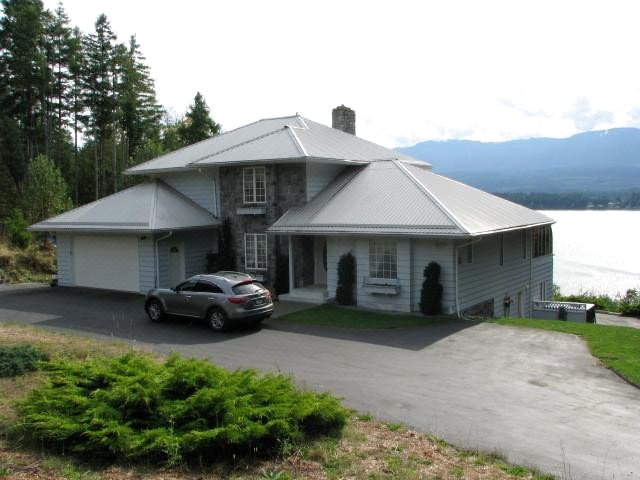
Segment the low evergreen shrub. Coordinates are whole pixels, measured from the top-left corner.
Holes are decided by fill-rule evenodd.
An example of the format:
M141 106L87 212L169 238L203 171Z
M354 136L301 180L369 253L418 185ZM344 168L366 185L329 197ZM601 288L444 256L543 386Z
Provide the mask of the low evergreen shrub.
M20 248L26 248L29 244L31 240L31 233L27 230L29 223L20 209L15 208L5 221L5 225L8 239L13 246Z
M96 459L134 461L143 459L173 465L194 460L202 461L225 460L244 454L261 456L281 453L283 446L315 436L338 433L344 427L348 413L334 396L298 390L289 377L274 374L260 375L250 370L231 372L201 360L186 359L174 354L162 365L144 356L132 353L115 359L85 362L61 361L49 363L49 382L34 391L17 406L18 418L15 432L45 447Z
M14 346L0 346L0 377L14 377L28 372L37 370L40 362L48 360L48 355L40 350L30 345L16 345Z
M341 256L339 260L337 269L338 278L336 292L336 300L339 305L356 305L355 288L357 275L356 274L356 258L350 253L346 253Z

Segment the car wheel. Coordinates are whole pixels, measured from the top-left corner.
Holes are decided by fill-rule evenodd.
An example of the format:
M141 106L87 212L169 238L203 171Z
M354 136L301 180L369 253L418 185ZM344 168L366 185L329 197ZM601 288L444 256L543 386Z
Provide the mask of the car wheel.
M150 300L146 306L146 310L149 317L152 322L160 322L165 318L165 313L162 305L160 301L156 300Z
M222 331L226 330L228 322L227 316L223 310L216 308L212 309L208 312L207 319L208 323L211 329L215 331Z

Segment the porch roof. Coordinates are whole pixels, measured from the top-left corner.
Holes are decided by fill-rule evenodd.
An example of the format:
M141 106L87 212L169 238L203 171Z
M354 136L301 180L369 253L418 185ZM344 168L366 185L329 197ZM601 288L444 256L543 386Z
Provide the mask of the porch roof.
M29 229L33 231L80 231L112 233L117 232L149 232L191 229L211 227L220 224L219 220L206 210L161 181L157 180L137 185L33 225Z
M552 219L540 213L434 173L411 163L394 160L373 162L363 167L351 169L340 176L308 204L288 211L268 229L270 233L347 234L359 234L466 237L553 223Z

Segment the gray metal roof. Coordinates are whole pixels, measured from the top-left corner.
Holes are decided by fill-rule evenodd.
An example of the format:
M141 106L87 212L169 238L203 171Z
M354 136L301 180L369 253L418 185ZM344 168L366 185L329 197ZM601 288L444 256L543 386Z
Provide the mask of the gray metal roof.
M69 211L31 226L30 231L85 231L108 232L149 232L211 227L221 223L206 210L161 181L153 181L140 184L96 201Z
M145 174L173 170L189 169L224 164L271 162L304 161L308 159L330 161L334 163L366 163L370 161L395 158L428 165L410 157L349 134L295 115L293 116L261 120L183 148L131 168L126 172L132 174Z
M273 233L334 233L428 236L471 236L550 223L554 221L537 212L452 180L410 163L391 160L374 162L365 166L348 169L307 205L289 210L268 230Z

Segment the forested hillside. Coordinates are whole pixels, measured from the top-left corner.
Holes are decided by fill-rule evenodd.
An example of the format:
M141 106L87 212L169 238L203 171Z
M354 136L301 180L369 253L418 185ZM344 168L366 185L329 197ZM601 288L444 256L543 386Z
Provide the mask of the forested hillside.
M157 101L153 77L134 34L128 39L118 39L107 17L96 11L95 29L85 33L72 25L62 4L54 11L46 10L40 0L2 0L0 16L0 225L5 234L11 236L25 225L123 189L140 179L121 174L129 167L159 155L218 133L221 127L212 120L204 98L198 93L183 118L171 119Z

